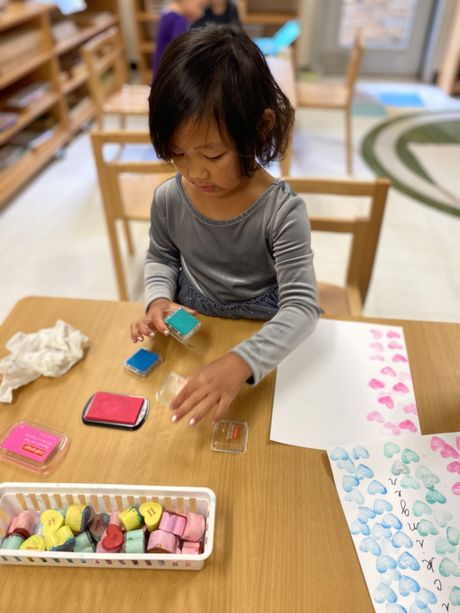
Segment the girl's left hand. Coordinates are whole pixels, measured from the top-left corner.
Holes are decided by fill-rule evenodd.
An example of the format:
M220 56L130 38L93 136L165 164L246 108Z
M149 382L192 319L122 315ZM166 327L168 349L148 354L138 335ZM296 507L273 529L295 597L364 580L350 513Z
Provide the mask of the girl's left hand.
M192 376L188 382L171 404L171 408L174 412L171 419L174 423L191 411L194 411L187 425L193 426L205 416L213 407L217 406L213 418L213 423L223 418L226 414L231 403L234 399L242 386L252 374L251 368L243 359L236 354L231 352L205 366Z

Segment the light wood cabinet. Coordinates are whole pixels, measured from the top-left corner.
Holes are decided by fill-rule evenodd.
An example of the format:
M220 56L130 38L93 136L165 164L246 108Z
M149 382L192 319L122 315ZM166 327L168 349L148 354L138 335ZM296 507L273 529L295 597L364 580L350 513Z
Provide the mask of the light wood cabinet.
M450 95L455 96L460 96L460 2L456 6L455 13L452 22L446 48L437 83L441 89Z
M88 90L87 83L88 76L79 52L81 45L117 22L116 1L88 1L88 10L71 16L63 16L53 4L11 2L0 14L0 207L7 203L16 192L69 142L74 135L95 116L95 107Z
M234 0L237 5L241 21L250 36L270 36L288 20L299 17L299 0ZM151 67L151 59L155 49L155 43L157 28L162 8L165 3L161 0L132 0L135 23L135 28L137 43L137 53L139 74L143 83L150 84L152 76Z

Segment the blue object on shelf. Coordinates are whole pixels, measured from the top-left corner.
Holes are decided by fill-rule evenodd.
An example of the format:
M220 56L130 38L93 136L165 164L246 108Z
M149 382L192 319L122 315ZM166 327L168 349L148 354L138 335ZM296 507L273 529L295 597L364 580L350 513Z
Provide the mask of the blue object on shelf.
M297 39L301 32L300 24L298 20L290 20L283 25L272 37L258 37L254 38L254 41L264 55L275 55L288 47Z

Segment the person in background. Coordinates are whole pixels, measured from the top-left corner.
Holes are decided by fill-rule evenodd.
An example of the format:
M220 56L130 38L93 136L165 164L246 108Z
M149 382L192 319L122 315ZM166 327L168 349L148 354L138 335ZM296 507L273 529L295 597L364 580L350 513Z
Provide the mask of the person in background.
M212 23L216 25L230 25L238 27L242 27L237 7L232 0L210 0L203 16L192 24L192 28L202 27L207 24Z
M131 325L131 340L138 343L159 333L169 334L164 319L181 305L190 312L222 317L266 320L260 330L196 372L171 404L173 423L192 411L188 423L191 427L213 410L213 422L223 418L240 389L246 382L257 384L314 329L320 313L317 297L309 224L304 201L282 180L273 178L263 167L284 155L294 120L294 109L274 79L260 50L240 28L207 25L187 32L173 41L164 54L149 97L149 124L152 143L159 158L171 161L178 174L158 187L153 198L149 245L145 268L145 312L142 318Z
M153 75L155 78L162 55L169 43L174 39L187 31L192 23L200 19L204 15L205 0L173 0L166 4L159 20L156 41L156 47L152 57L152 65Z

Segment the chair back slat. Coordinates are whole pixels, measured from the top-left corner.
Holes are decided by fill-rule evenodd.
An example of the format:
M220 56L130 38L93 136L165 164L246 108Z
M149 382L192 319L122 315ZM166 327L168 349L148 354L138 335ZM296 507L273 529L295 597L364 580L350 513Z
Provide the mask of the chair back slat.
M362 305L364 305L371 279L381 228L390 181L380 178L375 180L361 181L333 179L286 177L285 179L297 194L338 195L357 198L369 197L371 202L368 216L352 216L337 218L310 216L310 223L313 231L344 233L350 234L352 239L346 275L346 283L348 287L356 289L359 293Z
M130 221L149 221L151 205L155 188L174 174L173 165L155 159L144 161L120 159L116 157L108 160L104 155L104 148L108 145L117 145L122 150L127 145L142 145L151 146L149 132L115 130L114 131L92 130L91 135L91 141L96 164L105 216L112 254L117 280L120 299L127 300L128 296L127 288L119 241L117 234L116 223L120 220L125 224Z
M127 69L123 51L123 45L119 29L114 26L91 40L81 47L81 51L88 73L88 86L95 103L99 127L102 127L103 117L103 106L105 102L112 93L121 89L127 80ZM106 78L108 74L112 75L110 81Z
M347 66L345 82L348 89L349 96L353 97L355 85L359 74L363 52L363 43L361 34L357 34L355 38Z

